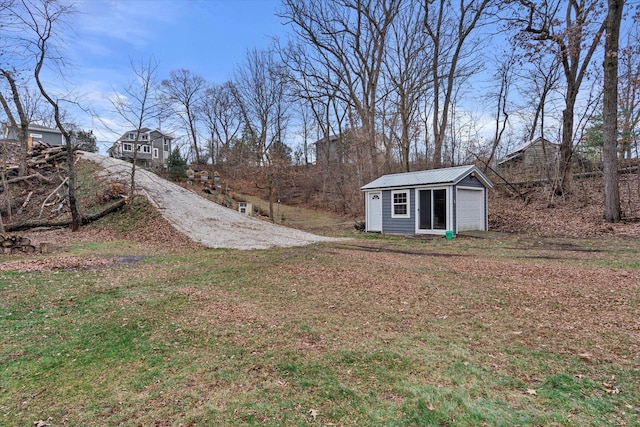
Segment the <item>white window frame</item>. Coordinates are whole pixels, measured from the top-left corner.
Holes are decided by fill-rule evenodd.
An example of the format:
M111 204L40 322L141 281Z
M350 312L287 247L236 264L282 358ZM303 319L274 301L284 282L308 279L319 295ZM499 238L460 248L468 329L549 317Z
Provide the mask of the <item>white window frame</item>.
M156 159L157 159L159 155L159 151L158 148L154 147L153 150L153 158Z
M134 140L136 139L135 134L136 133L129 133L128 138L129 136L129 140Z
M410 205L410 189L405 190L395 190L391 192L391 218L411 218ZM406 205L406 214L395 214L395 206ZM395 203L395 196L400 194L404 194L406 198L406 203Z
M128 152L132 152L133 150L133 144L129 143L123 143L123 151Z
M148 145L142 145L142 153L146 154L150 154L151 152L151 147Z
M453 218L453 207L452 186L434 186L432 187L421 187L415 188L415 230L416 234L440 234L444 235L446 231L452 229L453 224L451 222ZM438 190L445 190L446 203L445 204L446 208L445 229L437 229L433 228L434 210L433 196L434 196L433 192ZM431 228L425 229L419 229L420 221L420 190L431 190L430 201L431 210L429 214L431 218Z

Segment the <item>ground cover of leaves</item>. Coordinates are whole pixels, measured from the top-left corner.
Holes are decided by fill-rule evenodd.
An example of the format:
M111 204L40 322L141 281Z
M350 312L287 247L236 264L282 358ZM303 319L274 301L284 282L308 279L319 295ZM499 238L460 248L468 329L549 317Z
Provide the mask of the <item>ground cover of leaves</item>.
M489 240L468 238L420 240L369 235L347 242L265 251L204 250L187 245L158 256L150 245L123 246L124 254L149 257L145 262L94 271L61 272L58 281L48 271L11 275L2 291L2 304L15 305L8 315L16 325L5 334L5 397L0 402L6 420L46 421L52 425L75 425L89 422L117 425L259 425L331 425L510 425L633 425L640 408L640 270L637 263L640 247L636 240L620 238L578 239L504 235ZM13 389L6 381L14 376L21 388ZM25 371L21 364L31 360L38 366ZM17 327L23 316L29 327ZM23 304L28 313L15 313ZM39 276L54 285L43 286ZM33 346L24 339L33 335Z
M263 251L206 250L175 231L150 206L135 204L74 234L66 230L34 231L26 234L34 243L49 242L57 248L50 254L0 256L3 334L0 387L0 423L30 425L39 420L52 425L259 425L629 425L637 425L640 413L640 248L636 222L608 225L602 218L597 191L584 196L551 201L545 191L529 194L529 201L492 195L489 211L496 238L416 239L360 234L348 242ZM141 261L122 264L122 256Z
M134 203L115 213L109 218L81 227L76 233L64 228L38 229L16 234L30 239L33 245L38 249L41 243L49 244L52 252L25 257L19 254L0 254L0 271L33 271L76 270L104 268L133 261L125 256L130 249L125 245L136 245L142 248L154 247L160 252L169 252L190 249L195 250L202 247L177 231L156 211L144 199L137 199ZM73 248L86 242L118 242L123 246L121 251L116 249L108 256L97 256L90 254L80 257L71 253Z
M520 189L524 198L517 197L502 186L490 192L489 203L489 228L493 230L514 233L530 233L547 236L596 237L611 235L640 238L640 176L635 174L620 175L620 193L621 205L624 221L612 225L604 220L604 196L601 178L591 178L577 179L574 184L573 192L565 196L556 196L549 187L541 186Z

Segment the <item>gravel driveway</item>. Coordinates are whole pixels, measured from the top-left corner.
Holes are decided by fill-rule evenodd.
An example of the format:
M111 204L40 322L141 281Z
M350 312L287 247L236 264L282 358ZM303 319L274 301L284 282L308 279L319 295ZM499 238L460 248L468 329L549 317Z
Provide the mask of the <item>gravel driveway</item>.
M176 229L194 241L212 248L229 248L245 250L252 249L266 249L272 247L285 247L302 246L314 243L342 240L320 236L253 218L217 204L143 169L136 168L136 184L138 192L146 196L149 200ZM82 157L98 164L104 168L106 179L130 181L131 163L89 152L79 152Z

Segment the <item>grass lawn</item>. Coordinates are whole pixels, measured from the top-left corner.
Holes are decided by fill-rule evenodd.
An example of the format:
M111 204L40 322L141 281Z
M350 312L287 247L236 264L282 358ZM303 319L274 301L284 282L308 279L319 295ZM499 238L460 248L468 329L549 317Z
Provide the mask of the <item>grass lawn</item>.
M138 256L143 261L88 269L10 269L0 272L0 425L26 426L40 420L52 425L181 425L498 426L531 425L567 426L640 425L640 241L618 239L592 240L506 236L493 239L457 238L451 241L362 235L346 242L297 248L250 251L196 249L167 251L147 244L96 241L73 244L67 253L32 256L29 261L64 256L85 258L124 255ZM0 266L17 258L2 256Z

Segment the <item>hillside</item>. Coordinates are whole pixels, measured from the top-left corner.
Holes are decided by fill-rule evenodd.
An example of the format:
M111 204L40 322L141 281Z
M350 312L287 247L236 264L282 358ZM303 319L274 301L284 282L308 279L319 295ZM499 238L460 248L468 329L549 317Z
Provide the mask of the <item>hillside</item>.
M523 198L516 195L501 184L499 178L491 177L496 186L489 194L489 228L494 231L513 233L533 233L546 236L563 236L584 237L616 235L640 236L640 176L636 173L620 175L621 204L625 221L617 224L610 224L603 220L604 204L604 197L601 177L576 179L573 194L562 197L554 196L548 188L542 185L518 188ZM347 191L356 200L350 203L353 209L345 211L342 204L344 197L340 194L322 195L317 172L312 167L308 173L302 173L295 169L287 177L287 184L282 192L283 204L315 211L319 210L333 213L352 221L364 219L364 204L356 187ZM246 173L225 174L226 185L233 189L232 193L240 193L265 200L268 195L254 184L258 174Z
M518 189L524 197L515 196L498 183L489 196L489 227L494 231L513 233L530 233L547 236L598 237L612 235L640 237L640 178L637 173L620 175L620 185L623 214L626 220L618 224L609 224L603 220L603 197L600 178L576 179L573 193L566 197L554 197L544 185ZM354 232L354 222L364 220L362 201L358 189L349 190L349 209L345 209L346 196L323 192L318 180L317 171L293 167L286 175L286 179L279 183L278 191L281 203L276 203L276 222L292 227L322 235L345 236ZM11 188L11 200L14 207L10 220L5 212L4 218L5 224L22 222L39 218L57 219L65 216L65 208L60 206L63 190L55 191L62 178L39 180L36 185L28 180L15 183ZM268 221L268 207L266 190L255 184L260 180L259 170L222 171L221 175L225 187L230 187L223 198L214 188L213 194L203 193L204 186L196 183L191 184L181 183L183 187L209 199L235 207L238 200L252 201L263 218ZM82 159L77 163L79 204L84 214L98 211L126 194L126 178L119 181L106 181L99 178L98 173L100 169L97 165ZM144 239L146 235L154 236L158 231L149 230L130 237ZM174 233L165 233L166 237L158 236L160 240L176 240ZM56 194L57 204L50 203L52 194ZM54 169L63 169L61 164Z
M640 237L640 177L636 174L620 175L621 206L625 220L616 224L610 224L604 220L604 197L601 178L586 178L576 180L573 193L566 197L553 197L551 192L543 186L520 190L525 194L525 200L508 194L499 187L490 193L489 212L489 225L491 230L514 233L533 233L546 236L599 237L611 235Z

